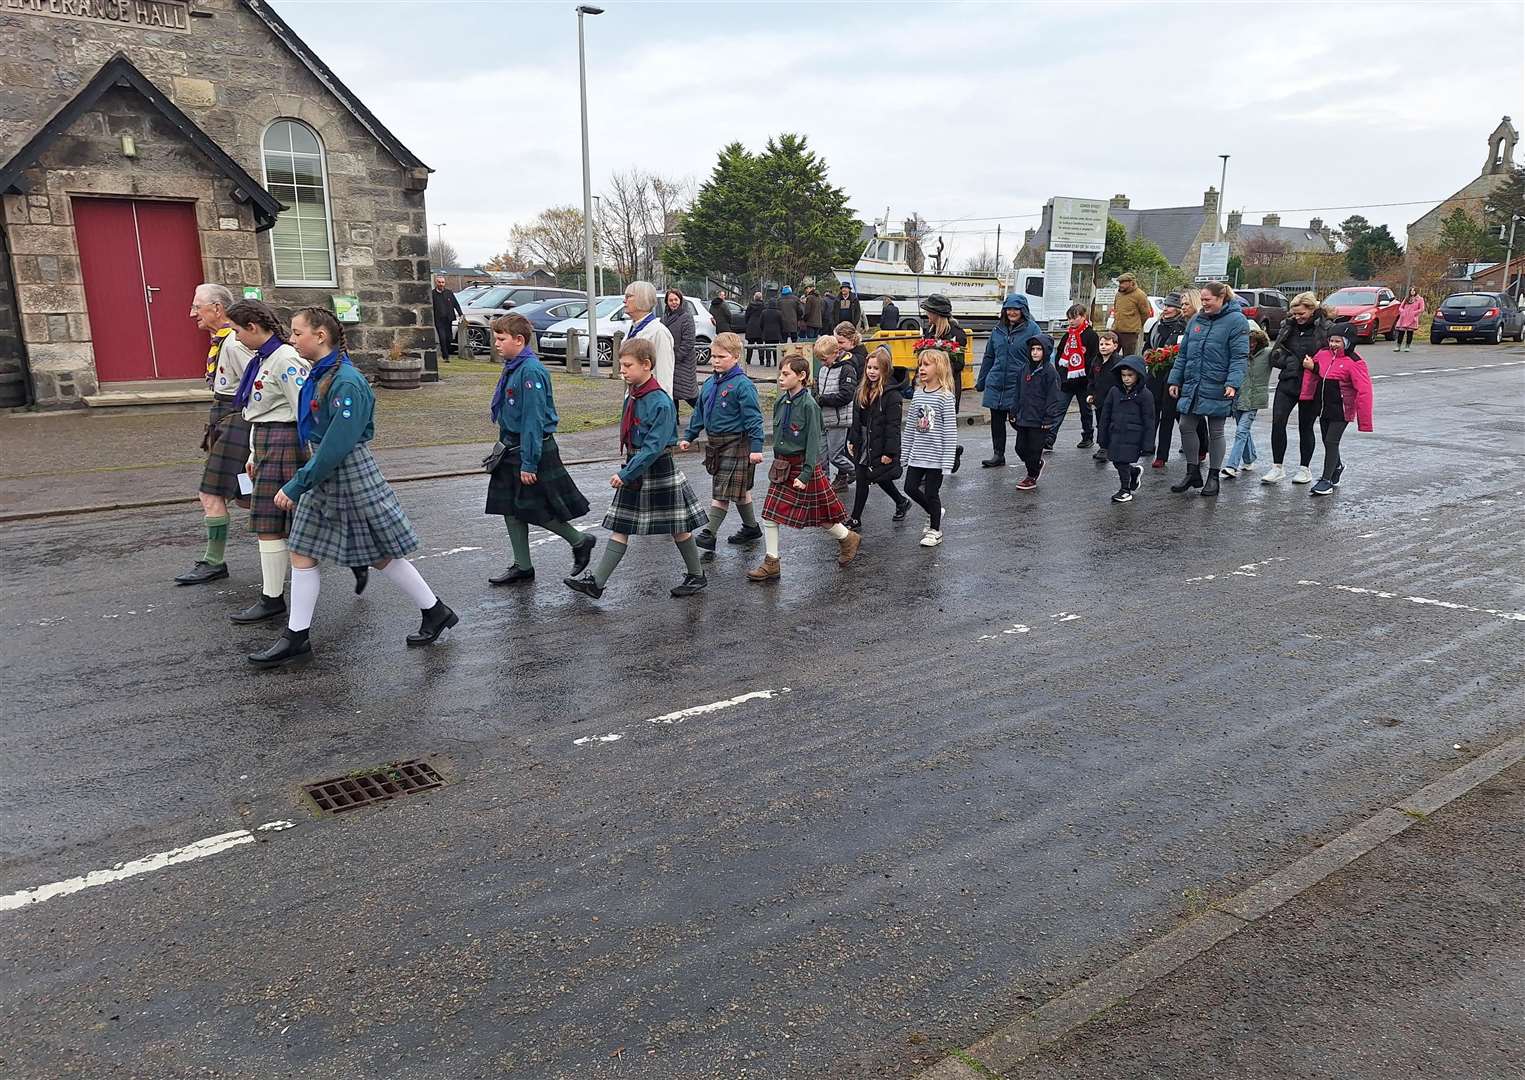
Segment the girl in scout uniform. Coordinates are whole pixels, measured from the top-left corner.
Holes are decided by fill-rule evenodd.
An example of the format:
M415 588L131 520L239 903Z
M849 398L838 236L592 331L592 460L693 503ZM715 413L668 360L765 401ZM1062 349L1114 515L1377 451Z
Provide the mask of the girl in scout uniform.
M288 543L292 566L292 594L287 629L271 647L248 656L251 663L268 667L310 654L309 631L319 591L319 559L352 566L369 563L401 588L423 613L419 630L406 638L408 646L429 644L460 621L456 613L437 598L411 562L402 557L418 548L418 538L366 445L373 436L374 397L363 375L353 366L344 350L343 330L330 311L311 307L298 310L291 321L291 345L312 366L298 398L299 439L313 448L310 458L274 496L275 507L294 512Z
M746 544L763 536L754 513L752 494L756 467L763 459L764 432L759 400L755 387L739 362L743 349L742 339L734 333L720 333L715 338L709 351L713 374L702 386L679 449L686 451L701 431L708 432L703 465L712 478L712 504L708 514L708 524L694 536L699 549L715 551L717 533L732 500L736 501L743 527L727 539L730 544Z
M774 406L774 439L775 459L769 471L770 482L763 510L766 559L746 575L753 582L764 582L780 578L780 525L801 528L824 526L839 545L838 564L846 567L856 555L862 537L842 523L848 514L822 468L823 430L820 408L809 390L810 363L804 356L796 353L783 359L778 379L781 393Z
M620 429L621 448L626 454L626 465L609 480L615 494L602 525L613 534L595 571L563 579L568 588L594 598L602 597L608 579L626 552L630 535L672 535L687 568L682 582L671 590L672 597L692 596L707 586L692 532L704 522L704 514L686 478L673 461L672 447L677 440L675 403L652 374L656 355L650 342L640 338L624 341L619 352L620 373L627 387Z
M285 614L284 585L288 560L286 538L290 525L290 513L274 505L275 496L306 461L296 423L301 388L310 372L306 361L286 342L275 312L262 302L246 300L234 304L226 314L240 343L252 353L233 398L250 430L246 468L253 481L251 527L257 536L262 574L261 596L253 605L229 617L236 624L256 623Z
M539 525L572 544L574 577L584 572L597 541L567 523L588 513L589 504L563 466L554 434L558 421L549 374L529 346L535 331L527 318L512 313L492 320L495 348L505 364L492 399L491 414L499 426L499 446L489 460L491 466L485 513L504 516L515 562L502 573L488 579L493 586L532 581L535 575L530 553L529 524Z

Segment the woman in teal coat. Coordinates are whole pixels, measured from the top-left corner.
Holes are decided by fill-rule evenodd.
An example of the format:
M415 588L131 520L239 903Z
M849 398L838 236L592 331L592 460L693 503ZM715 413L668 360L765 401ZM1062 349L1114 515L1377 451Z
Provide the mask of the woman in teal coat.
M1032 319L1028 299L1020 293L1012 293L1003 302L1000 321L990 334L976 378L975 389L982 393L982 406L990 411L990 431L993 448L993 457L982 462L982 466L990 468L1005 466L1006 430L1008 422L1015 423L1024 373L1028 364L1028 345L1033 338L1049 339Z
M1201 488L1201 495L1211 497L1219 494L1219 472L1225 457L1224 424L1244 383L1249 354L1249 323L1231 289L1222 282L1211 282L1202 288L1201 308L1187 325L1180 350L1168 378L1168 393L1177 400L1183 451L1188 464L1185 477L1170 490L1181 494L1192 488ZM1209 472L1205 482L1199 465L1201 452L1198 429L1198 418L1206 417L1209 435Z

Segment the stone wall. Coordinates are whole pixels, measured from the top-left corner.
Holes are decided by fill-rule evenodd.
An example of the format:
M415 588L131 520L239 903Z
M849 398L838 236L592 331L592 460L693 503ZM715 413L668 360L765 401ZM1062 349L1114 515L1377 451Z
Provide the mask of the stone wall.
M16 304L14 287L11 275L11 263L4 244L4 236L0 236L0 409L24 405L29 398L24 367L20 315Z
M195 200L206 279L221 282L238 294L243 286L257 286L281 313L310 304L329 306L333 294L358 296L363 322L346 329L354 357L366 367L398 341L408 352L433 348L423 177L403 166L257 17L236 0L204 0L196 6L212 17L189 19L190 32L143 29L104 22L69 21L0 9L0 31L14 60L0 60L0 162L9 158L119 50L256 180L263 180L261 140L268 125L279 118L298 118L314 129L324 144L336 269L333 287L275 286L269 233L255 233L252 209L232 201L232 185L134 90L114 88L23 176L30 194L6 196L4 209L22 323L41 404L62 404L96 389L91 336L70 209L74 194ZM120 140L125 133L135 138L137 158L123 157Z
M1438 241L1443 223L1457 208L1461 208L1476 221L1483 221L1486 197L1505 182L1507 177L1500 175L1482 175L1407 227L1407 246L1411 249L1418 247L1429 247Z

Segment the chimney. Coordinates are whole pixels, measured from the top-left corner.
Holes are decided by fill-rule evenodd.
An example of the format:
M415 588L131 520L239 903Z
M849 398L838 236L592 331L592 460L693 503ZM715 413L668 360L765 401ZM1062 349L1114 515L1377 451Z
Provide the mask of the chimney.
M1266 227L1275 227L1280 225L1281 220L1278 214L1267 214L1263 216L1262 225Z
M1130 208L1130 198L1125 194L1115 194L1110 201L1109 209L1118 210L1125 210Z
M1324 229L1324 224L1321 218L1314 217L1310 220L1309 227L1311 231L1323 233Z
M1232 235L1237 233L1242 222L1242 211L1235 210L1229 212L1227 219L1227 230L1228 234Z
M1035 229L1031 228L1026 228L1024 235L1024 246L1030 246L1033 240L1035 233Z
M1215 217L1219 208L1219 194L1215 187L1210 186L1204 194L1203 199L1203 207L1205 216Z

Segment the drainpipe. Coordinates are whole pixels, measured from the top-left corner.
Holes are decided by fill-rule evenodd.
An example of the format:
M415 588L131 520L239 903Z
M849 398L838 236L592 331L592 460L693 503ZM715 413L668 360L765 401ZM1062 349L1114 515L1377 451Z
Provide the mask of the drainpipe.
M37 404L29 353L22 323L23 316L19 304L19 296L16 290L15 273L9 246L8 231L4 228L0 228L0 257L9 274L13 301L16 305L17 331L17 344L19 348L19 359L24 388L26 408L35 408Z

